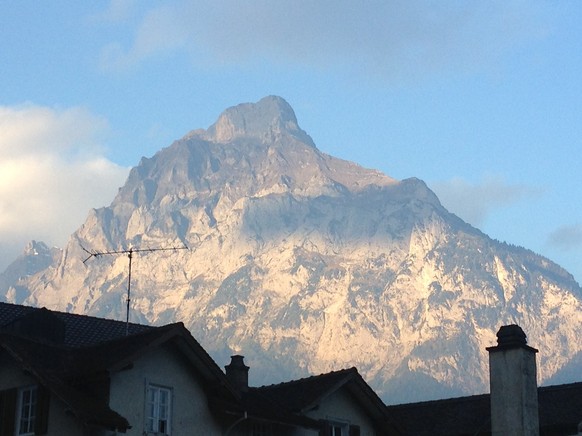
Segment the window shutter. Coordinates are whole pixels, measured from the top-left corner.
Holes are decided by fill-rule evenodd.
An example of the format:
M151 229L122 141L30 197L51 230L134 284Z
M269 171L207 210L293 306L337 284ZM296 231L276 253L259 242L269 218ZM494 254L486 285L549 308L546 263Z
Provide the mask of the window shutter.
M360 427L357 425L350 425L349 428L349 436L360 436Z
M320 420L321 428L319 432L319 436L330 436L331 434L331 430L332 428L330 423L322 420L321 422Z
M50 394L48 389L43 386L39 385L37 389L37 406L35 420L34 431L35 435L43 435L47 433L48 429L49 406L49 402Z
M17 389L15 388L0 392L0 436L13 436L15 431L16 401L17 403Z

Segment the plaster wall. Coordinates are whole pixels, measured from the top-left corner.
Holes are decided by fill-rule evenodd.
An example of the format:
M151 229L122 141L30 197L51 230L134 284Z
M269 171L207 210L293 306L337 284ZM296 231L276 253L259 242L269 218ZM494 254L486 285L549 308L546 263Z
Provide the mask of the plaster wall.
M136 360L131 368L111 374L110 401L110 407L128 420L132 428L127 431L126 436L149 435L145 430L145 403L146 387L148 383L172 389L171 436L182 436L195 434L206 435L222 435L220 425L211 414L201 384L192 368L187 365L182 356L169 346L164 346L156 349Z
M348 424L356 425L360 426L360 436L376 436L372 421L364 410L359 405L354 398L351 397L349 393L342 389L340 389L324 399L316 410L306 413L309 417L317 420L321 419L331 421L344 422ZM311 435L311 432L297 433L302 435Z

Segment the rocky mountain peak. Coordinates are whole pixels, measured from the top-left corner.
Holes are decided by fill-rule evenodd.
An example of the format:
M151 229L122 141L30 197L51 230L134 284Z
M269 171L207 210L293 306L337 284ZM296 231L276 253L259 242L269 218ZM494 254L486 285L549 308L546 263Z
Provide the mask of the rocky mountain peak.
M25 286L21 286L21 283L26 281L30 277L39 272L44 270L59 259L62 251L56 247L50 248L44 242L32 240L25 247L23 253L8 266L5 271L0 274L0 289L5 289L7 298L16 303L21 303L27 297L27 291Z
M539 348L543 379L562 377L561 370L578 375L582 353L582 289L565 270L530 251L495 241L447 211L426 184L415 177L399 181L384 174L323 153L299 127L293 109L280 97L267 97L254 104L247 103L227 109L210 129L194 131L135 166L111 206L91 211L86 221L71 237L65 250L50 257L40 255L47 247L35 242L0 278L0 300L125 320L128 266L126 256L102 256L84 264L85 248L105 252L130 247L147 248L136 256L132 276L131 321L160 324L182 320L218 363L235 354L247 354L255 385L325 372L355 365L380 395L390 403L484 392L489 378L484 348L493 344L499 326L512 322L522 326L532 344ZM146 249L184 246L189 250L150 251Z
M32 240L26 245L24 249L23 256L40 255L50 255L51 250L44 242Z
M227 109L220 115L216 123L209 128L206 137L214 142L226 143L241 138L250 138L259 139L265 143L271 142L276 138L283 135L290 135L310 145L315 146L312 140L299 126L294 112L290 105L282 98L277 96L268 96L255 103L244 103Z

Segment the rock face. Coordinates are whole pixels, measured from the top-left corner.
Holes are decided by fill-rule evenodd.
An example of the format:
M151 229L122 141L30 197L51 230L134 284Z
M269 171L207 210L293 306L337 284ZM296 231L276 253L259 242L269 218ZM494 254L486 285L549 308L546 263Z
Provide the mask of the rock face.
M21 304L28 297L29 293L27 285L28 280L35 274L48 268L60 258L63 251L55 247L50 248L43 242L32 240L25 248L21 256L11 263L0 276L0 291L5 299L17 304Z
M81 246L97 251L189 246L189 250L133 253L131 321L154 323L183 321L217 361L227 363L229 354L245 354L252 384L261 384L355 365L386 401L392 403L488 391L487 347L494 343L499 325L517 323L529 334L528 342L540 350L541 381L557 375L582 349L582 291L571 275L550 261L528 250L496 242L447 211L423 182L415 178L401 181L320 152L307 134L300 129L292 108L280 97L268 97L255 104L244 104L226 110L208 130L195 130L135 167L109 207L91 211L85 223L74 233L59 258L37 274L20 281L20 302L57 309L125 320L128 258L124 255L95 257L85 262ZM14 291L1 291L6 301L13 301Z

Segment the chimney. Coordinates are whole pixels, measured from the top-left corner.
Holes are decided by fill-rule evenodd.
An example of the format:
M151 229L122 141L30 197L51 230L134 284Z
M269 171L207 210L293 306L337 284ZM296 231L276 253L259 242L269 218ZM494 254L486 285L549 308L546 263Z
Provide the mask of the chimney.
M536 362L535 354L539 351L527 345L525 332L517 325L501 326L497 334L498 346L488 347L490 371L491 436L539 436L539 431Z
M243 392L248 390L248 375L249 367L244 364L244 356L238 355L231 356L231 361L229 365L225 366L226 376L230 383L238 390Z
M4 330L19 335L34 339L42 340L62 345L65 341L66 327L65 322L58 318L56 314L45 308L36 309L17 319L4 327Z

